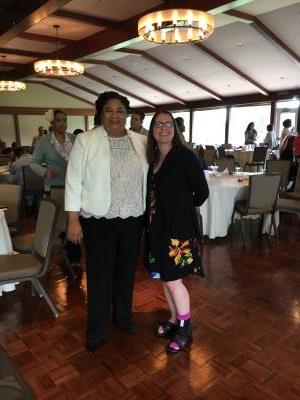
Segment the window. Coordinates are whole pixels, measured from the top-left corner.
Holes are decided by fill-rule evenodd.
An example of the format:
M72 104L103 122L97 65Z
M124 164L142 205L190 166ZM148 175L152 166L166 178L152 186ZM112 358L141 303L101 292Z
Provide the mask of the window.
M244 134L247 127L250 122L254 122L255 125L254 128L257 132L257 144L263 142L266 134L266 126L270 123L270 119L271 105L260 105L256 106L232 107L231 111L229 129L229 136L228 140L230 144L236 145L240 145L244 144L245 140L245 136Z
M208 145L219 145L224 143L225 139L225 130L226 112L226 108L217 108L219 109L203 110L195 111L193 114L193 124L192 141L197 144Z
M287 119L291 119L292 123L291 129L292 131L296 131L297 118L299 105L299 101L298 99L294 99L292 100L284 101L280 101L276 102L276 119L275 130L278 138L280 138L283 127L283 121Z

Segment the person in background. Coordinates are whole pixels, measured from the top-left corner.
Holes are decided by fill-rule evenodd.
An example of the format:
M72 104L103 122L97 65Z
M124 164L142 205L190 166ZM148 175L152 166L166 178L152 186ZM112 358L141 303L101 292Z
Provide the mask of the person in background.
M283 129L280 138L280 143L279 147L281 148L283 144L285 137L291 134L291 130L290 129L292 125L292 123L291 119L287 119L283 121Z
M131 130L137 133L139 133L146 136L148 135L148 130L145 129L142 125L145 116L144 112L143 112L139 110L133 110L131 111L130 130Z
M52 186L64 187L67 165L75 137L73 134L66 132L67 128L67 114L62 110L58 109L54 110L51 109L46 112L45 117L51 124L52 131L48 134L43 136L39 139L35 148L30 166L34 172L44 178L44 190L46 195L50 194ZM74 246L72 242L67 242L66 245L67 256L71 264L76 265L80 262L81 256L80 246Z
M181 117L176 117L175 120L178 130L181 141L185 144L186 142L184 134L185 130L185 128L184 119Z
M82 129L78 128L73 131L73 135L77 136L79 134L84 132Z
M197 244L201 234L196 209L207 199L209 192L208 185L199 161L196 155L182 143L176 123L171 113L166 110L155 112L150 125L147 148L147 156L149 164L147 206L148 225L147 232L147 243L149 254L149 268L159 273L163 283L163 288L170 310L170 315L169 319L158 325L156 333L159 337L173 336L167 347L167 351L175 353L186 348L192 339L190 300L188 291L182 279L193 272L200 273L201 262Z
M42 138L44 134L44 130L43 126L39 126L38 129L38 135L34 136L32 140L32 147L35 147L36 146L38 141Z
M14 151L14 160L10 166L10 172L13 176L15 182L21 185L23 184L23 172L22 170L23 166L29 165L30 164L32 159L32 155L25 152L23 148L24 147L16 147Z
M254 128L255 125L254 122L250 122L247 127L245 133L245 145L254 144L254 145L256 144L257 136L257 132Z
M264 144L268 147L268 149L272 150L272 149L276 148L276 134L274 130L274 128L272 124L268 124L267 127L267 132L266 136L264 140Z
M86 349L91 356L107 336L112 308L114 321L119 328L130 333L137 333L137 328L133 320L132 309L134 279L144 219L146 189L148 165L146 158L146 137L124 128L130 108L129 100L115 91L101 93L96 102L97 114L101 125L79 135L76 139L70 158L67 171L65 201L65 208L68 213L68 238L74 243L79 243L83 237L86 250L87 292L87 316Z

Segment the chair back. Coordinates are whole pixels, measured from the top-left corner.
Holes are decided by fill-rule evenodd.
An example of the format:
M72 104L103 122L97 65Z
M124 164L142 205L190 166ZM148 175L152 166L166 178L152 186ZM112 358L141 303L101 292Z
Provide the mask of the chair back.
M267 151L268 148L265 146L258 146L254 148L253 159L252 158L252 163L264 163L266 159Z
M230 158L224 157L226 158L220 158L216 160L215 159L215 163L218 167L219 172L220 171L224 171L227 168L230 172L234 171L235 165L235 163L234 158Z
M249 177L249 187L248 208L255 209L275 210L277 202L280 185L281 179L281 175L254 175Z
M271 174L280 174L281 176L281 182L280 187L281 185L281 190L285 190L288 184L289 180L289 176L291 164L292 163L288 160L267 160L266 165L266 173L270 175Z
M51 188L50 197L59 207L59 212L57 221L56 226L56 232L59 233L64 232L66 231L67 223L67 214L65 210L64 209L64 204L65 188L63 187L58 187L52 186Z
M204 151L203 157L207 165L214 165L214 162L216 158L216 150L213 148L206 148Z
M58 215L58 207L53 201L49 200L42 200L40 203L36 227L35 229L33 241L33 254L37 254L41 257L48 260L49 263L49 257L51 250L52 246L52 242L54 230ZM47 268L48 266L46 261Z
M30 195L42 195L44 191L44 182L43 178L35 173L29 165L27 165L22 167L23 175L23 196Z
M225 148L224 146L219 146L217 149L218 154L218 158L221 159L226 157Z
M19 231L20 227L21 219L21 215L22 193L22 186L15 184L6 184L0 183L0 203L7 205L6 218L7 223L10 228L13 227L15 231Z

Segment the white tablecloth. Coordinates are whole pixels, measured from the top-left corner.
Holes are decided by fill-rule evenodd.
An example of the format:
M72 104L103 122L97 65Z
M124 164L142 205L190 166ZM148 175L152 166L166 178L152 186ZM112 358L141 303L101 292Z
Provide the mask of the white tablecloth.
M243 181L239 182L237 176L232 175L226 176L219 174L216 176L208 176L207 180L210 192L209 197L200 208L200 212L202 216L203 224L203 234L208 236L211 240L217 237L226 237L230 224L235 201L246 199L248 191L249 180L249 176L252 173L243 173L242 180ZM262 232L268 234L271 221L269 214L264 221ZM279 214L276 212L276 224L279 225Z
M200 212L203 220L203 234L208 236L209 238L213 239L217 237L225 237L227 234L228 228L230 224L235 201L245 199L247 195L249 181L246 176L242 182L238 182L237 177L232 175L230 176L222 176L218 175L214 177L208 176L207 180L210 192L209 197L200 208Z
M11 254L14 252L12 246L12 244L9 232L5 218L4 210L0 210L0 255ZM6 285L0 285L0 296L2 295L2 291L10 291L15 289L15 285L13 284L8 284Z

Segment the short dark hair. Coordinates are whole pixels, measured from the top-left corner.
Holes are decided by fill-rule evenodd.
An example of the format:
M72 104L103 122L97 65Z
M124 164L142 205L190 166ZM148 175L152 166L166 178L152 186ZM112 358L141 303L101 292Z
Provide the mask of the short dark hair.
M78 128L74 130L73 133L75 135L77 135L84 132L82 129Z
M57 115L58 114L65 114L63 115L67 116L66 112L60 109L56 109L53 111L54 115L54 119Z
M275 128L274 127L272 124L268 124L267 126L267 130L270 131L271 131Z
M283 121L283 126L287 128L291 127L292 123L291 119L287 119Z
M150 123L150 126L148 135L147 150L147 159L149 164L151 165L157 162L159 154L159 149L156 141L154 138L153 134L154 126L156 118L159 114L167 114L171 117L174 127L174 136L172 142L173 146L177 148L183 148L185 147L181 140L178 128L175 120L171 112L167 110L163 109L161 109L154 114Z
M132 109L131 111L131 115L134 114L136 114L140 116L141 121L143 121L145 117L145 113L143 111L136 109Z
M114 99L119 100L124 106L128 114L129 112L130 114L130 105L129 101L127 97L123 96L116 92L112 91L105 91L100 94L95 102L95 106L97 111L94 118L95 125L101 125L101 114L104 107L107 102Z

